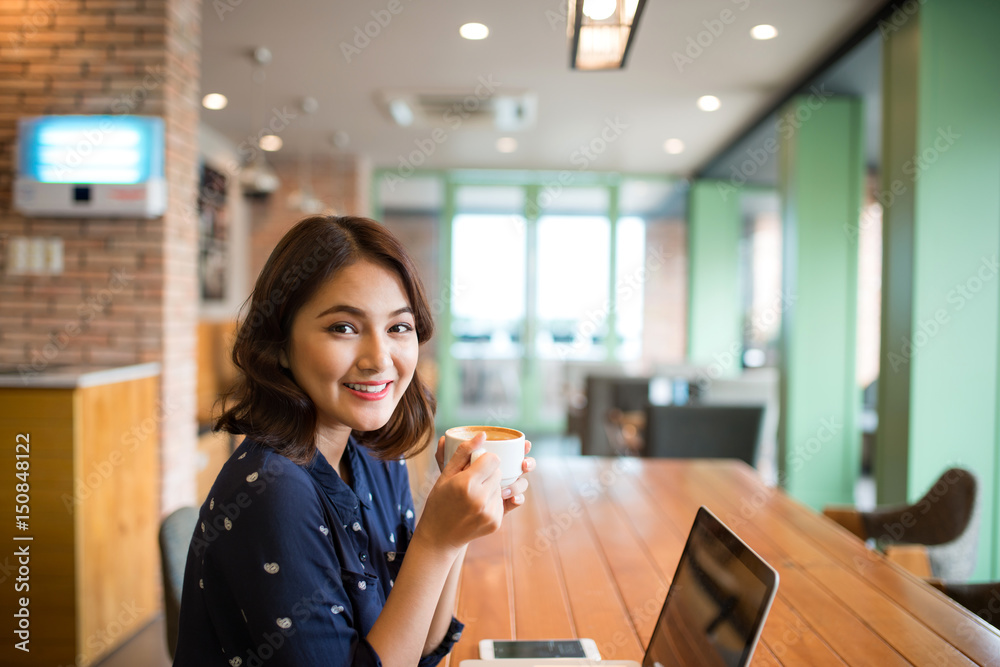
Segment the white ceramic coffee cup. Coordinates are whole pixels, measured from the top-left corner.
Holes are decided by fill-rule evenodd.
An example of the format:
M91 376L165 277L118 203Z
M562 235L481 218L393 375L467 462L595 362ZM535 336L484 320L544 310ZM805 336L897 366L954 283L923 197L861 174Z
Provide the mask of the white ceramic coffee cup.
M500 458L501 486L508 486L521 476L524 457L524 447L525 437L523 433L515 429L493 426L462 426L449 429L445 432L444 459L446 464L462 443L472 439L478 432L486 433L486 439L472 455L473 462L486 452L494 453Z

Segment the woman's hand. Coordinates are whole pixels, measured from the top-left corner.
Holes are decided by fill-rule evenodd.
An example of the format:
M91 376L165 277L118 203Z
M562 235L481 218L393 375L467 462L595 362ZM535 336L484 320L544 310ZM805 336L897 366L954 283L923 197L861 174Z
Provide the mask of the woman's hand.
M528 480L522 475L511 485L502 489L501 495L504 500L504 510L505 514L518 507L524 503L525 499L524 493L528 486ZM531 449L531 442L526 440L525 443L525 457L522 463L522 473L529 473L536 468L536 462L534 458L527 456Z
M525 499L524 493L528 486L528 480L522 476L509 486L502 489L501 493L504 503L504 515L524 503ZM526 456L531 452L531 442L525 439L525 457L522 463L522 474L531 473L536 467L536 462L534 458ZM445 439L443 435L439 440L435 454L439 469L444 470L444 449Z
M428 496L414 538L418 533L425 536L435 544L457 549L474 539L494 532L499 528L507 503L501 498L500 479L500 462L497 456L488 452L470 464L472 452L480 448L485 439L485 434L479 432L474 438L461 444L447 464L442 465L443 453L443 437L439 443L436 457L442 469L441 474Z

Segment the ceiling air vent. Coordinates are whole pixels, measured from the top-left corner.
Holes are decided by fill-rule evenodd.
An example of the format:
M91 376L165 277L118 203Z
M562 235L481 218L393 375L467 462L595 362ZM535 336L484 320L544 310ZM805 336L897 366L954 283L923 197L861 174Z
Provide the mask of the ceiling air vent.
M384 91L379 94L379 102L382 108L396 124L405 127L439 127L451 130L461 127L494 129L502 131L516 131L530 128L535 124L537 112L537 96L533 93L522 91L510 91L498 92L486 80L482 80L481 85L470 91L422 91L418 92Z

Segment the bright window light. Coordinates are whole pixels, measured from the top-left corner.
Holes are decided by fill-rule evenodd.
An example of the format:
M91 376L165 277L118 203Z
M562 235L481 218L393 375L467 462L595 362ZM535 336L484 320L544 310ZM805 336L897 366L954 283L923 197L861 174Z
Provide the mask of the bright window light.
M641 217L624 216L618 219L616 230L617 237L616 248L616 278L615 287L616 293L617 333L620 345L615 355L620 359L635 359L640 358L642 347L644 294L646 283L653 278L652 272L658 268L646 254L646 223Z
M452 287L440 295L442 302L451 304L454 319L466 319L481 322L485 330L503 329L497 323L519 322L526 313L525 293L526 267L525 246L525 223L523 217L515 215L459 214L454 217L452 241Z

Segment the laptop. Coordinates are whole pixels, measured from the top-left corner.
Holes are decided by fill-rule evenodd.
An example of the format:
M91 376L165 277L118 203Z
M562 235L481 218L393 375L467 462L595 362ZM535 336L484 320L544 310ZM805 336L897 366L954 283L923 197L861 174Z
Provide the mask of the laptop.
M698 510L642 663L642 667L744 667L749 664L777 590L779 576L776 571L729 529L704 506ZM558 658L554 659L534 659L532 664L613 667L640 667L635 661L590 660ZM523 667L528 663L523 659L496 659L492 660L463 660L460 667Z

